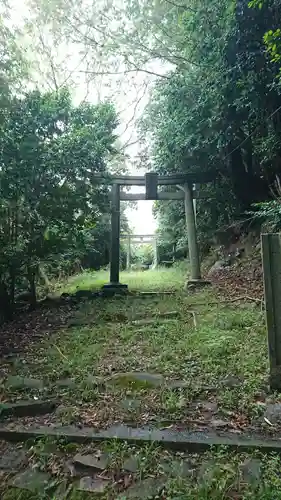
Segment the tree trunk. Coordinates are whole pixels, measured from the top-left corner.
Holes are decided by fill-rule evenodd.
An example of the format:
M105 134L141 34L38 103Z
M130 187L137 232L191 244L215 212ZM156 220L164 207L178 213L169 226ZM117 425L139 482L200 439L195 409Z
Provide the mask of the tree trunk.
M16 278L15 274L14 269L13 267L10 267L10 282L9 299L10 309L13 310L14 310L15 298L15 286Z
M34 267L28 266L27 273L28 271L28 279L30 287L30 307L31 309L35 309L37 304L36 289L36 285L35 281L36 275Z
M46 287L49 288L51 286L51 282L50 282L46 273L43 266L41 265L39 265L38 268L39 275L42 279L43 280Z
M8 290L8 288L4 282L0 282L0 311L1 315L4 320L8 320L12 319L13 313L13 309L11 306L10 298Z

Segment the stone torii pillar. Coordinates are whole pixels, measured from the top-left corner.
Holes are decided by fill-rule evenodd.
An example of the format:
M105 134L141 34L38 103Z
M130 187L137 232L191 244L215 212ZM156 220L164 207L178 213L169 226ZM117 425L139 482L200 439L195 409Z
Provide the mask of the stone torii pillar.
M158 244L157 237L155 234L154 241L154 258L153 267L154 269L158 267L159 258L158 255Z
M131 265L131 237L132 236L128 235L127 240L127 247L126 264L126 269L129 270Z
M197 239L196 223L194 207L193 198L193 186L189 184L184 184L183 188L185 196L184 200L185 206L186 226L187 230L188 242L189 257L190 263L190 278L188 284L195 283L201 280L200 260L199 255L199 251Z
M120 187L117 183L112 186L111 214L111 249L110 272L110 284L119 284L119 272L120 250Z
M120 185L116 183L112 184L111 197L111 239L110 262L110 283L103 286L104 289L109 289L113 291L122 290L120 289L126 290L128 286L119 282L120 253Z

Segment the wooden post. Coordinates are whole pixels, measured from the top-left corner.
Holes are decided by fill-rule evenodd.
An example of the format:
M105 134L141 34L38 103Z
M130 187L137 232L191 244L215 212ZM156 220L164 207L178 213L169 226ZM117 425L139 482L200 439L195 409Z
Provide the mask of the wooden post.
M266 315L268 342L268 346L270 369L270 385L272 390L281 390L281 234L263 234L261 238L262 246L263 271Z
M128 270L130 269L131 261L131 240L130 235L128 235L127 240L127 252L126 269Z
M188 184L184 185L185 200L185 204L186 226L187 230L188 244L190 264L190 282L194 281L201 280L201 276L199 254L197 239L195 219L193 200L193 192L192 185Z
M113 184L112 187L111 212L111 248L110 257L111 255L110 264L110 283L115 285L119 284L120 246L120 186L117 184Z

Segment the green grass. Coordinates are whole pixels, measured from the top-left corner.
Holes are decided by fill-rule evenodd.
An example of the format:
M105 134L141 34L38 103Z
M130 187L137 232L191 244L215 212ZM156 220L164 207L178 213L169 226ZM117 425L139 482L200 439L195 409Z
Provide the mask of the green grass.
M149 424L156 426L168 425L175 422L195 428L202 419L212 429L212 418L225 420L234 431L244 431L250 425L264 432L269 429L260 417L264 409L263 402L268 370L266 332L263 314L255 303L232 302L223 304L220 297L216 298L211 288L188 294L182 292L186 274L183 268L176 268L134 273L122 273L120 281L128 284L130 289L140 291L173 290L175 294L146 297L133 296L86 301L75 311L68 327L54 333L52 337L31 345L29 351L24 356L24 363L19 360L12 368L15 374L44 378L46 388L42 391L25 391L36 397L58 396L62 403L52 420L64 424L77 422L98 427L105 427L117 421L135 425ZM238 462L242 460L240 455L228 455L225 465L221 464L207 484L188 483L179 477L170 478L166 498L192 500L254 498L260 500L272 500L281 497L280 481L276 474L276 458L270 459L265 468L266 482L253 492L243 486L243 496L235 495ZM74 292L78 289L96 288L108 280L107 272L87 273L72 279L61 291ZM160 387L155 387L135 381L130 375L116 380L115 374L139 371L162 374L166 382ZM75 382L74 387L58 387L57 380L70 376ZM161 312L177 311L180 317L167 321L161 317ZM216 403L217 410L213 416L202 409L206 403ZM176 380L185 381L186 386L175 390L170 387L171 382ZM5 391L4 397L11 399L18 397L18 392ZM237 381L237 386L229 387L224 380L230 377ZM152 318L153 322L145 324L132 321ZM77 493L73 493L69 500L79 500ZM120 458L121 450L116 450L116 456ZM272 395L272 401L279 397ZM147 449L140 452L147 454Z
M88 403L94 403L97 423L106 425L117 419L145 423L141 415L145 412L147 420L156 422L164 420L175 419L187 422L196 411L193 407L197 400L216 400L219 406L220 419L229 411L234 412L233 419L243 418L249 423L258 418L261 408L258 400L267 378L267 345L263 313L252 303L247 304L231 303L224 305L206 305L214 301L213 290L209 289L193 294L186 294L181 290L184 278L182 269L166 270L122 274L121 278L124 283L130 275L133 284L139 275L139 289L145 290L174 288L176 294L165 296L158 295L144 298L139 296L104 299L100 298L84 304L75 312L68 328L54 333L51 339L31 345L23 364L19 360L12 369L19 375L43 376L46 382L45 396L53 393L53 383L59 379L69 377L75 379L76 388L56 388L57 392L67 403L67 408L62 414L67 421L67 414L88 417L91 421L93 411ZM141 371L163 374L167 383L163 387L154 389L136 386L128 381L124 386L106 381L113 373ZM125 411L122 406L125 398L141 399L139 408ZM187 387L177 391L169 389L170 382L178 379L187 382ZM180 318L171 320L161 319L161 312L177 311ZM83 275L72 280L69 287L87 286ZM230 376L241 380L237 387L228 387L223 381ZM151 323L143 324L140 318L149 320L154 317ZM215 396L208 391L210 387L215 389ZM98 281L96 275L92 283L94 287ZM133 323L135 319L140 320L138 325ZM91 274L87 278L89 287Z
M165 268L161 268L154 270L139 272L130 271L128 272L121 272L120 277L120 282L128 285L130 289L139 290L167 290L180 289L184 284L187 271L184 265L182 265L173 269L172 273L170 269ZM68 293L73 293L78 290L88 289L93 290L98 289L103 285L109 282L109 273L108 269L103 271L95 272L87 272L69 279L69 281L58 291Z

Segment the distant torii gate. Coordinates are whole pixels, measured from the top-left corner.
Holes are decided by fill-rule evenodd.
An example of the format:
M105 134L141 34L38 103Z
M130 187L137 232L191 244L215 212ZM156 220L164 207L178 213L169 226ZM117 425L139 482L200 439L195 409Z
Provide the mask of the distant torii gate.
M131 234L127 234L125 235L121 235L121 239L125 239L127 244L126 265L126 269L130 269L131 261L131 243L138 244L153 243L153 250L154 254L153 267L156 268L158 264L158 253L157 240L157 236L156 234L150 235L151 234L137 235Z
M210 182L214 180L214 173L179 174L159 176L156 172L145 173L145 176L109 176L93 175L93 181L100 184L111 184L111 241L110 264L110 283L104 287L114 289L127 288L127 286L119 282L120 237L120 201L137 200L184 200L185 206L186 223L190 264L190 278L187 284L205 283L201 278L200 263L193 200L198 195L194 191L194 186ZM140 193L130 193L120 190L121 186L143 186L147 189L144 194ZM177 190L173 191L158 191L158 186L175 186Z

